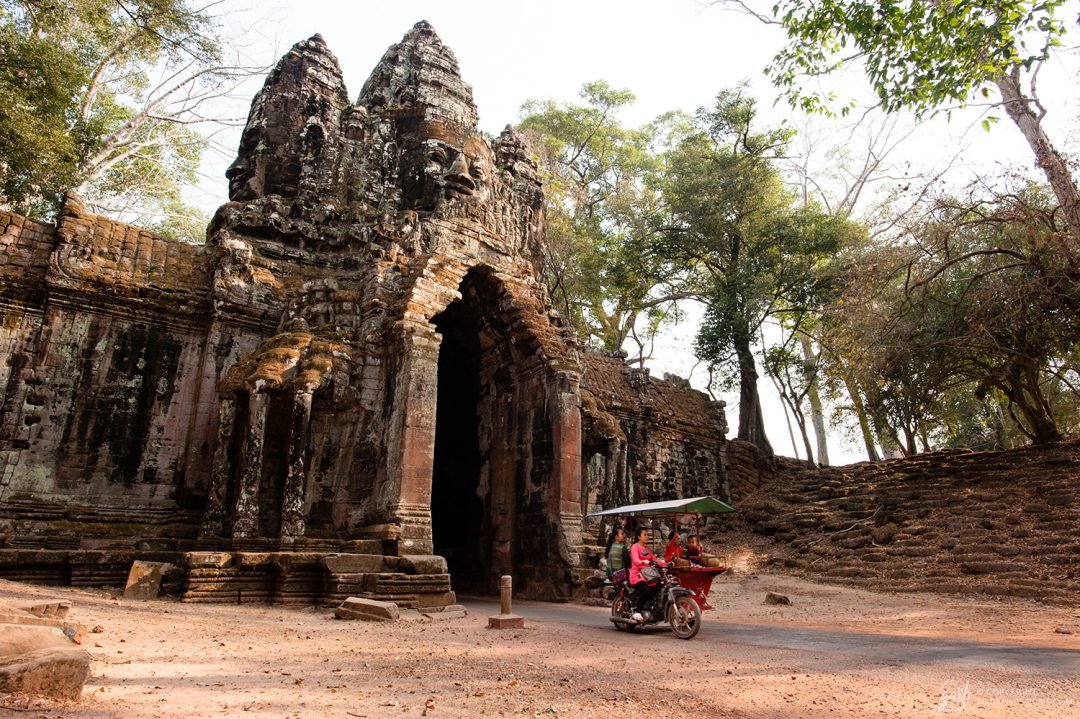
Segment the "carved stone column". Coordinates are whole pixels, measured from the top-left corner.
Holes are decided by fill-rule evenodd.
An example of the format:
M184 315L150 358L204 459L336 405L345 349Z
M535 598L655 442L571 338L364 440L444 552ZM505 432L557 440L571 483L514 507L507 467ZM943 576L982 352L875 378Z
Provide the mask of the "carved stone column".
M573 566L577 561L577 552L582 544L581 533L582 516L581 445L580 376L575 372L561 371L556 374L555 386L549 390L555 395L552 408L553 434L553 462L549 500L549 511L560 530L559 549L564 560Z
M224 537L227 511L226 505L231 469L229 461L229 449L231 445L235 423L236 402L233 398L222 397L219 406L219 419L217 443L215 447L210 480L207 495L207 501L200 530L200 537Z
M258 492L261 479L264 438L270 398L267 393L255 392L250 394L246 444L239 475L239 483L233 531L233 538L257 537L259 528Z
M299 392L294 395L292 425L290 436L289 459L286 479L284 485L280 533L282 537L296 537L303 536L305 529L305 483L307 472L305 457L308 440L313 392Z
M553 435L552 508L554 516L581 514L581 423L579 377L577 373L563 371L558 373L553 393L555 397L552 409Z
M429 554L433 551L431 529L431 493L438 386L438 357L441 337L430 323L408 320L401 324L403 357L394 390L394 406L388 440L387 499L392 520L401 525L399 552L403 554Z

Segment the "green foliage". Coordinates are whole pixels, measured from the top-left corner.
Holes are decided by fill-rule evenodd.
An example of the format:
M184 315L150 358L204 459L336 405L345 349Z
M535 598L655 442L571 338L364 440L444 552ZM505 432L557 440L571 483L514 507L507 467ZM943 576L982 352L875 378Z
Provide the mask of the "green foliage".
M213 20L204 10L191 8L185 0L0 0L0 91L6 100L0 107L0 201L26 214L50 215L65 191L74 189L86 195L97 209L111 209L117 214L147 205L176 204L181 183L192 182L204 141L186 126L222 71L214 67L221 57Z
M702 357L731 373L736 337L753 337L766 317L808 309L825 288L813 269L837 250L848 223L810 206L797 206L772 161L788 140L787 131L753 132L755 102L740 88L720 92L713 108L699 112L697 133L686 138L670 155L665 193L673 218L673 231L668 234L663 252L692 269L707 301L706 318L697 344Z
M830 98L805 87L802 79L827 74L852 60L861 60L872 87L886 112L908 107L920 115L949 102L965 103L986 84L1017 66L1029 67L1048 56L1051 49L1059 44L1065 25L1054 15L1064 0L960 0L895 2L871 2L860 0L779 0L772 13L788 34L789 44L776 57L767 72L792 103L810 112L829 110Z
M825 310L825 339L832 357L826 372L857 388L876 421L879 438L891 431L907 453L943 444L990 446L1015 445L1021 438L1037 442L1051 441L1079 423L1076 415L1080 345L1080 257L1042 188L1028 185L1017 191L983 199L942 197L908 221L898 242L869 249L851 263L847 287Z
M610 350L621 349L628 337L640 331L650 337L671 313L673 300L678 297L677 274L651 252L651 241L662 210L652 177L659 165L653 146L663 129L671 132L677 121L671 117L660 123L637 129L624 128L616 115L635 100L630 91L614 89L602 81L586 84L581 90L582 104L561 104L550 101L526 103L521 127L532 134L540 149L547 202L547 259L545 271L550 291L582 338Z

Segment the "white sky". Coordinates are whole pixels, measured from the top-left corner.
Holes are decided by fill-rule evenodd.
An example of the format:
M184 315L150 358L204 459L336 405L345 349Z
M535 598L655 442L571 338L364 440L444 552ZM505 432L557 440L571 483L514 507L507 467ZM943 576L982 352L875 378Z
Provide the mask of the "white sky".
M482 130L496 134L519 119L520 106L528 99L575 100L583 83L601 79L634 92L639 100L622 118L628 125L639 125L666 111L680 109L690 112L709 103L718 91L747 78L769 123L786 119L799 125L785 105L772 105L777 93L760 72L783 42L783 34L747 16L692 0L547 0L540 2L441 0L280 0L274 4L255 0L223 0L230 24L243 29L241 39L247 57L260 64L272 64L294 43L320 32L341 64L349 94L353 100L384 51L419 20L428 20L457 57L463 79L472 86ZM916 135L893 155L897 164L910 164L912 171L936 167L959 152L949 176L957 185L1004 164L1031 167L1031 154L1006 118L988 134L977 128L983 110L971 108L921 125ZM1049 130L1063 148L1072 148L1077 134L1077 56L1069 51L1047 65L1039 77ZM227 199L223 171L234 158L240 129L218 135L220 150L203 165L204 179L190 199L210 212ZM690 320L668 333L653 365L655 377L669 370L686 376L695 362L690 350L696 324ZM765 377L760 381L770 439L779 453L793 455L781 408ZM840 431L829 439L833 464L864 459L862 447L844 442ZM245 118L251 98L261 85L261 79L245 88L228 114ZM732 435L737 425L737 396L727 397ZM1079 3L1071 2L1060 15L1065 19L1076 18ZM861 85L854 75L841 92L857 93ZM691 378L696 387L705 384L701 367Z

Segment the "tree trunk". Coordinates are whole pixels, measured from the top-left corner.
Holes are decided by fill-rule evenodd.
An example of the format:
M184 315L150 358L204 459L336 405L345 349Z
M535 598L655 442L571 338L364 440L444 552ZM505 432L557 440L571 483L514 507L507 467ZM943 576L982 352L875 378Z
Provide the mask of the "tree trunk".
M797 424L799 427L804 446L807 453L807 465L812 468L819 466L815 463L813 450L806 427L805 417L801 411L797 411L793 409L796 419Z
M858 421L868 460L872 462L878 462L881 458L877 451L874 435L862 397L857 384L848 377L845 372L843 379L846 388Z
M1019 410L1028 425L1027 431L1034 445L1060 440L1062 436L1048 403L1039 385L1037 369L1014 364L1005 372L1006 386L1001 388L1014 406Z
M734 347L739 364L740 380L740 401L738 439L753 442L769 459L775 455L765 433L763 418L757 384L758 376L754 359L750 346L750 333L743 327L744 331L735 333Z
M994 79L1002 97L1005 111L1022 133L1034 154L1037 166L1042 169L1061 207L1062 214L1074 239L1080 241L1080 194L1064 157L1057 151L1041 125L1042 116L1033 106L1035 99L1025 96L1020 86L1020 68L1016 67L1010 73Z
M792 411L791 406L792 402L784 390L781 384L775 376L767 370L766 372L772 382L773 386L781 400L781 404L784 411L784 417L789 435L789 439L796 459L800 459L791 420Z
M808 385L807 396L811 412L811 417L817 444L817 460L819 466L829 466L827 439L822 403L819 392L818 373L819 358L813 347L812 342L806 336L800 336L800 342L803 351L804 365L812 378Z

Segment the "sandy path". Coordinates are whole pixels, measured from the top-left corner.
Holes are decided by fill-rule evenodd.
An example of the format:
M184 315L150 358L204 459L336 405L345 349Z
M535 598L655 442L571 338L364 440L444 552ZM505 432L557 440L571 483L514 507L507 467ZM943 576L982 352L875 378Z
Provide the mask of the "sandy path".
M610 629L604 608L518 603L516 608L529 619L526 630L499 632L485 628L491 604L476 604L469 618L442 622L383 624L335 621L328 610L121 601L104 592L35 587L0 581L0 604L18 605L47 598L73 601L73 618L103 631L89 634L84 646L92 655L92 677L79 704L63 705L22 697L0 699L0 716L153 719L229 716L254 717L601 717L653 715L659 717L936 717L949 712L971 717L1080 718L1080 609L1013 602L968 601L929 595L889 595L811 583L782 576L743 576L716 582L701 635L683 642L664 630L626 635ZM789 595L793 605L781 607L762 604L766 589Z

